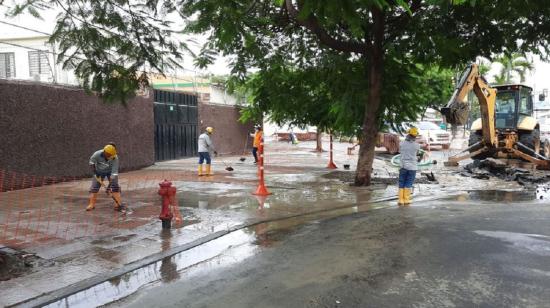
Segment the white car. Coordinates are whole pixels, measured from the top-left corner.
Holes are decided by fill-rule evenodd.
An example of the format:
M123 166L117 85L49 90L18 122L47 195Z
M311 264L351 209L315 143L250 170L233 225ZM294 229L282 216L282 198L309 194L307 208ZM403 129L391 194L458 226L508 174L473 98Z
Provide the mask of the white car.
M422 122L413 123L412 126L417 127L419 131L419 135L421 135L425 138L427 143L431 146L438 145L442 147L442 149L449 149L451 142L451 133L444 130L439 127L439 126L432 122L424 121L420 121Z

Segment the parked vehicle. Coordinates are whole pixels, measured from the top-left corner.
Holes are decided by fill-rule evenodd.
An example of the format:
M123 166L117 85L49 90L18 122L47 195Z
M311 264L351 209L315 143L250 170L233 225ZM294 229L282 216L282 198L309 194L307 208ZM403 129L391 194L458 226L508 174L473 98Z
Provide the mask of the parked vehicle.
M406 124L402 123L401 126L401 131L398 131L390 127L387 132L379 132L378 138L377 147L382 147L386 148L387 152L391 154L395 154L399 153L399 143L405 139L405 133L408 129ZM415 141L420 144L423 149L426 149L427 145L426 138L420 134Z
M550 154L550 124L546 124L549 122L545 122L540 124L540 154L546 156L544 157L549 157L546 155Z
M419 122L411 124L419 129L419 133L425 140L425 142L431 146L440 146L444 149L449 149L451 142L451 133L444 130L436 124L432 122L424 121Z

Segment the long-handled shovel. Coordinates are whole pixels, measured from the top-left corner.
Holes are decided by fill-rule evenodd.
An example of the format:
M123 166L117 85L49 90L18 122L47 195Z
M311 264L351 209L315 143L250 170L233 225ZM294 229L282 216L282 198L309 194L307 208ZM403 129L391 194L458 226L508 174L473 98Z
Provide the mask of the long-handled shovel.
M99 184L103 187L105 188L106 192L113 200L117 206L116 210L122 213L131 213L132 211L128 206L124 205L117 200L111 193L110 189L106 186L105 185L101 179L100 177L94 176L94 177Z
M247 132L247 135L245 143L243 150L243 156L238 159L242 162L243 162L247 159L246 158L244 155L246 154L246 150L248 143L249 136Z

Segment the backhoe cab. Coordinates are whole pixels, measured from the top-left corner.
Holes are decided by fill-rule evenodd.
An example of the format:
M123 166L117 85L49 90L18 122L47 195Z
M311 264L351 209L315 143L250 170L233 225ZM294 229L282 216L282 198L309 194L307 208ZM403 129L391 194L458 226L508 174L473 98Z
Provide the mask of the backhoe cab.
M540 169L550 169L549 150L550 146L545 143L541 145L539 125L533 115L532 89L524 85L516 84L491 87L481 75L476 64L471 64L462 75L448 104L442 111L447 123L454 125L464 125L468 121L470 105L466 95L473 90L480 104L480 118L474 121L471 128L469 143L469 147L458 155L450 157L446 165L458 165L459 161L469 158L482 159L490 157L526 160L534 164Z

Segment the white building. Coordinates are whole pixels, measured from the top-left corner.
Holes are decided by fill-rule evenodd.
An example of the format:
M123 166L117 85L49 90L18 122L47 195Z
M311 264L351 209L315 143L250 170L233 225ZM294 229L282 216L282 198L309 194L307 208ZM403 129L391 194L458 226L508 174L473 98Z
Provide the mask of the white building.
M240 105L244 102L236 96L229 93L224 85L213 82L210 79L193 76L186 76L176 77L168 74L164 76L157 75L152 77L151 83L154 89L158 89L172 91L176 91L197 94L201 102L208 104L229 105Z
M55 58L57 54L55 46L48 43L49 37L49 33L53 28L53 20L42 20L21 16L14 18L0 17L0 78L9 79L30 80L55 83L77 85L78 81L75 77L72 71L63 70L61 64L56 64ZM3 12L0 12L1 16L3 16Z

